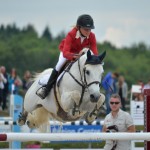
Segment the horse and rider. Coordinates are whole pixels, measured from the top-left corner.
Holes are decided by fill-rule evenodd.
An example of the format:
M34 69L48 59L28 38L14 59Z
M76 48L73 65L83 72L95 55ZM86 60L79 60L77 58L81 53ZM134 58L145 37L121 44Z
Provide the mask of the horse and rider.
M93 19L90 15L86 14L82 14L84 15L79 16L77 20L76 25L67 35L65 39L62 40L59 46L60 51L59 59L55 67L52 72L50 77L47 83L48 84L44 86L37 91L37 95L42 99L43 99L47 96L56 80L58 76L59 72L64 65L69 59L69 61L73 61L78 58L79 58L82 53L81 52L82 49L84 48L88 48L95 54L93 55L98 55L98 51L97 48L95 34L90 30L95 28Z
M91 30L95 28L94 26L94 22L91 16L87 14L84 14L78 17L76 25L67 35L65 39L63 39L59 46L60 52L59 59L54 69L49 69L45 70L35 78L34 82L29 89L26 94L24 100L24 111L19 117L18 121L19 125L23 125L27 121L29 127L38 127L45 122L49 121L50 117L63 122L69 121L73 121L77 120L86 115L86 123L92 123L96 119L98 112L100 108L103 104L105 100L105 96L100 92L100 84L104 70L103 69L103 60L106 54L106 51L99 55L98 54L95 35ZM41 79L47 77L46 83L41 85L39 82ZM70 63L62 72L62 69L68 60Z

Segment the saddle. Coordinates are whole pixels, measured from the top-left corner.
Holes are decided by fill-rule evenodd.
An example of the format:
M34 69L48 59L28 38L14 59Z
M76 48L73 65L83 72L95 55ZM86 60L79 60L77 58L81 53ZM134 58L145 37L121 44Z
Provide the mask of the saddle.
M63 76L65 73L65 71L63 70L65 70L69 71L71 67L74 62L72 61L73 62L67 61L66 62L63 66L59 72L59 73L54 84L58 83L57 84L58 88L60 84L61 79L62 81ZM39 85L44 86L47 84L49 77L50 79L50 74L47 74L42 77L41 78L38 83Z

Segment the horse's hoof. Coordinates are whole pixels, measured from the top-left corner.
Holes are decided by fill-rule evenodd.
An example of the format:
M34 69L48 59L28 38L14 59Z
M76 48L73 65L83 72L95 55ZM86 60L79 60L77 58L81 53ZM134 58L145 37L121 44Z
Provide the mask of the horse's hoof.
M25 123L26 121L22 119L18 119L17 122L18 125L21 126L25 125Z
M19 118L17 121L17 124L20 126L24 125L26 122L26 116L22 113L20 113Z
M74 112L73 116L77 116L80 115L80 111L75 111L77 112Z
M98 117L97 116L89 114L88 114L85 119L85 120L87 123L88 124L92 124L94 122L92 121L96 121L94 120Z
M72 111L72 115L75 116L80 115L80 110L78 108L74 108Z

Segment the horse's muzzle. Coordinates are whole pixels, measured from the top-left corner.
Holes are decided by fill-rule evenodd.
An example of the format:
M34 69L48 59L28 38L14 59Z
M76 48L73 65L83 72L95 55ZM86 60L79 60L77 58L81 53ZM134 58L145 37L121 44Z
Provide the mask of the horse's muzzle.
M90 96L90 101L93 103L97 103L100 97L100 95L96 95L92 94Z

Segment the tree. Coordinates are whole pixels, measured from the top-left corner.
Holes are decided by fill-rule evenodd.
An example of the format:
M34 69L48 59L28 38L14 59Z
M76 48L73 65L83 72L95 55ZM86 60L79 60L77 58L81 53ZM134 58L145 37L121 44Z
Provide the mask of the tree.
M29 25L22 30L22 33L32 37L36 37L37 39L38 35L35 29L32 25L29 24Z
M52 35L49 28L47 27L49 26L47 26L44 31L42 35L42 38L44 38L48 40L48 41L52 41L53 39Z

